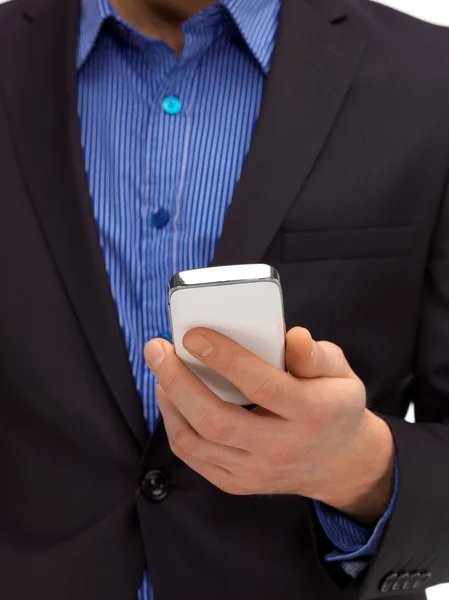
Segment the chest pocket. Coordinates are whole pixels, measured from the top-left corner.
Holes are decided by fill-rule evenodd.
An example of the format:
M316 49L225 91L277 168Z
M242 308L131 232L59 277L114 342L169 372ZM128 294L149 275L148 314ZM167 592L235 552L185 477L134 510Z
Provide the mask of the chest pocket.
M338 259L373 258L404 256L409 254L413 251L416 230L414 226L393 226L395 227L369 228L361 228L326 230L285 232L282 237L282 259L286 262L319 260Z

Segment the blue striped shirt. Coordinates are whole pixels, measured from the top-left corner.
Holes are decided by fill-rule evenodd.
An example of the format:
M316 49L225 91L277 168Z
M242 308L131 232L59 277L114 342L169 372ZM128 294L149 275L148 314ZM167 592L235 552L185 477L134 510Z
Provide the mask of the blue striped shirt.
M211 262L229 204L242 169L258 114L275 41L280 0L221 0L183 24L184 46L180 58L163 42L146 37L121 19L106 0L82 0L78 54L78 96L81 136L89 185L106 268L148 429L153 430L158 412L155 396L155 379L144 362L143 347L153 337L170 337L166 290L169 279L177 271L208 266ZM352 527L345 536L345 526L335 520L329 522L351 546L365 543L370 535ZM138 600L151 600L150 579L145 574Z

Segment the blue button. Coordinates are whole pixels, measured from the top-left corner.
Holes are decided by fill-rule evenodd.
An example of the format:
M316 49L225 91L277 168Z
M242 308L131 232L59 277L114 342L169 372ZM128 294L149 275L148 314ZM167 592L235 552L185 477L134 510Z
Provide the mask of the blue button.
M161 338L167 340L168 342L172 343L172 338L170 333L168 332L159 332L157 335L158 338Z
M170 115L176 115L181 111L182 107L182 102L178 97L174 96L168 96L163 99L162 103L162 107L165 112Z
M166 226L168 222L170 217L168 212L165 209L161 209L152 215L152 225L157 228L160 229Z

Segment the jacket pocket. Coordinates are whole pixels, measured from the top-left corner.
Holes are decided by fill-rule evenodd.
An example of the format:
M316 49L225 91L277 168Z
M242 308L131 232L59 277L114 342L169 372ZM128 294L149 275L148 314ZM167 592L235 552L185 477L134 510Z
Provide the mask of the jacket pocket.
M408 255L412 252L415 239L415 226L410 226L374 228L360 228L325 230L284 232L282 238L282 257L285 262L334 259L370 258Z

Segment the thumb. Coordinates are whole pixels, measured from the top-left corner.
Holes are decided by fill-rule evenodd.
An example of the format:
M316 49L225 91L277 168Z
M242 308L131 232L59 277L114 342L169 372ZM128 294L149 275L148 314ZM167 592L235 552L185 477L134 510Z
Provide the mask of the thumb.
M331 342L323 341L318 342L314 341L310 333L307 329L299 327L295 327L288 332L286 338L286 363L287 369L294 377L302 378L337 377L342 378L355 376L347 361L341 348Z

